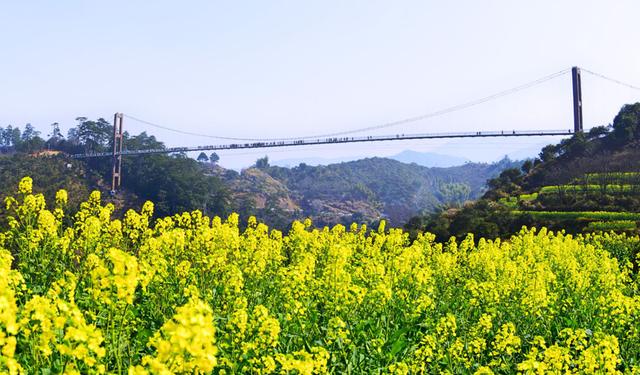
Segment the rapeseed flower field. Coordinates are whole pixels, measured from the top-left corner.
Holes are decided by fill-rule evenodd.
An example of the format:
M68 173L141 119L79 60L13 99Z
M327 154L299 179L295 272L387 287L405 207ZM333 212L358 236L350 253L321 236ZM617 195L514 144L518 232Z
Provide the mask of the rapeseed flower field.
M21 180L16 196L5 201L8 219L0 234L0 373L85 373L156 374L189 373L317 374L332 373L429 374L433 373L506 374L584 373L589 374L640 374L640 304L637 250L640 239L625 235L608 234L575 236L525 228L507 241L468 238L439 244L431 234L422 234L413 242L403 230L356 226L313 229L310 221L294 222L286 235L249 218L246 230L240 231L238 215L211 219L196 211L152 220L153 204L147 201L139 212L128 211L122 220L112 219L113 205L102 205L100 194L94 191L76 214L68 215L66 191L60 191L49 205L41 194L33 194L31 178Z

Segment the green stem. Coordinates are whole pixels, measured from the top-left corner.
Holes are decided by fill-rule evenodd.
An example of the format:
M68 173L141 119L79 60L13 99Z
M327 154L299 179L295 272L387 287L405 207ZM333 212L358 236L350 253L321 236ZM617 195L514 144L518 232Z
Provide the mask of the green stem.
M121 333L124 320L129 305L127 304L124 308L122 314L120 318L120 322L118 328L116 339L116 344L117 348L116 353L116 360L118 368L118 372L122 374L122 359L121 359L119 347Z

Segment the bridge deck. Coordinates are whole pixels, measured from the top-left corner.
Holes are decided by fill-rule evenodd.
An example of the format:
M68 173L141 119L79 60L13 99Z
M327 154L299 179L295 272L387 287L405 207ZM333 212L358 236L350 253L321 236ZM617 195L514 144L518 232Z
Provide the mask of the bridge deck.
M173 147L160 149L138 150L125 150L120 153L122 155L136 155L183 152L248 149L284 147L317 145L330 144L406 140L461 138L506 137L541 136L567 136L575 134L572 130L530 130L520 131L513 130L509 131L492 131L470 132L460 132L421 134L402 134L378 136L345 137L329 138L287 140L263 142L241 143L185 147ZM78 158L87 158L113 156L113 152L107 152L103 153L83 154L75 154L71 157Z

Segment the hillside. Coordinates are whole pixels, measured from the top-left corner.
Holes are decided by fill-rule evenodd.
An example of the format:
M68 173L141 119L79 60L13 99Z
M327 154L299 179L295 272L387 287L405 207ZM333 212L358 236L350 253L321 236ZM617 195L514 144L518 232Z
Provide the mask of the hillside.
M251 214L273 225L288 222L295 218L309 217L319 226L339 223L362 222L369 223L385 219L392 225L401 225L411 217L424 212L432 212L444 205L458 206L470 199L476 199L484 192L486 180L496 176L504 169L521 164L506 159L494 164L479 164L469 163L458 167L442 168L428 168L384 158L370 158L355 161L315 167L304 164L291 168L263 165L259 168L249 168L239 174L216 167L211 172L221 177L229 187L238 212Z
M303 219L302 210L299 206L297 197L283 184L257 168L246 169L239 173L216 166L202 164L211 168L211 173L220 177L229 191L230 197L230 204L234 212L238 213L242 219L246 220L249 216L256 216L259 220L264 221L277 228L286 229L294 219Z
M22 176L29 175L37 182L36 191L43 191L50 200L57 189L65 188L81 199L94 189L102 191L106 201L112 200L119 215L130 208L138 209L146 199L154 202L156 215L161 216L199 209L209 216L224 216L237 211L245 221L251 215L275 228L286 230L293 220L310 217L317 226L353 223L374 223L384 219L394 226L401 226L413 216L432 212L443 207L458 207L470 199L477 199L485 192L487 179L495 177L503 170L521 164L506 159L493 164L480 164L468 163L455 167L441 168L429 168L385 158L372 158L317 167L301 164L293 168L271 167L266 159L259 159L254 168L247 168L240 173L222 168L203 154L197 161L183 154L131 156L123 158L124 177L118 193L113 196L109 195L111 164L110 158L74 160L65 155L72 153L105 152L112 149L111 125L103 119L93 121L80 116L78 125L70 131L66 138L59 133L47 140L42 139L34 130L20 134L20 129L9 127L0 131L18 135L12 138L0 137L0 145L14 156L5 156L0 173L4 173L7 189L15 185ZM125 134L124 145L127 150L161 149L166 146L153 136L142 133L138 135ZM77 202L70 202L70 210L77 209ZM30 156L27 151L40 157Z
M206 175L206 170L196 161L183 155L149 155L142 157L123 157L124 178L118 193L111 196L111 159L107 158L73 159L68 154L79 153L104 152L112 149L112 125L102 118L95 121L79 116L77 126L70 129L66 138L58 130L47 140L41 138L40 133L27 125L23 131L17 127L8 126L0 129L0 149L3 153L0 159L0 175L3 179L0 191L2 197L14 193L12 187L24 176L31 176L35 182L34 191L43 193L51 201L57 189L65 188L75 198L69 202L68 209L72 212L78 209L78 204L93 190L101 190L104 201L115 205L115 214L121 217L127 209L139 209L145 200L154 201L156 215L171 215L181 211L198 209L209 215L227 215L230 211L227 191L218 178ZM127 150L164 148L163 143L143 132L138 135L125 134L124 143Z
M54 201L56 191L64 189L68 192L69 198L68 206L71 211L75 210L81 202L85 200L91 191L96 190L107 192L109 188L99 174L87 167L85 163L77 160L70 159L61 155L45 155L35 156L24 154L13 154L0 157L0 178L2 182L0 186L0 200L15 194L15 187L23 176L31 176L34 181L34 190L43 194L48 201ZM122 215L126 209L139 205L139 200L135 194L125 191L116 198L103 193L103 202L114 204L116 214Z
M523 225L565 230L575 233L586 231L611 230L637 232L640 219L640 103L624 106L610 125L593 128L587 133L579 133L555 145L545 146L536 160L525 163L521 169L506 170L488 183L490 188L479 201L459 209L450 210L434 215L413 218L406 227L412 230L425 230L434 232L442 239L451 236L464 237L469 231L488 238L503 237L516 232Z
M429 152L418 152L411 150L405 150L388 158L409 164L413 163L428 167L448 167L462 165L471 161L466 158Z
M462 157L436 153L430 152L422 152L411 150L405 150L393 155L387 156L384 158L396 160L403 163L410 164L414 163L426 167L449 167L462 165L471 161ZM352 156L350 157L338 157L330 158L314 157L294 158L282 159L271 161L271 165L290 168L297 167L300 163L313 166L335 164L359 160L363 158Z

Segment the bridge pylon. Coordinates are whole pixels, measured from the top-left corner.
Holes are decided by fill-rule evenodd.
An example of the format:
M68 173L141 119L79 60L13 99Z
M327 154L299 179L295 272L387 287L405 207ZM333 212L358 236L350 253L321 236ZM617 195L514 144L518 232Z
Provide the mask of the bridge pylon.
M574 124L574 133L583 132L582 100L581 89L581 73L579 67L574 66L572 69L572 76L573 98Z
M113 127L113 142L112 165L112 184L111 191L112 195L121 185L122 175L122 158L123 136L123 113L115 113Z

